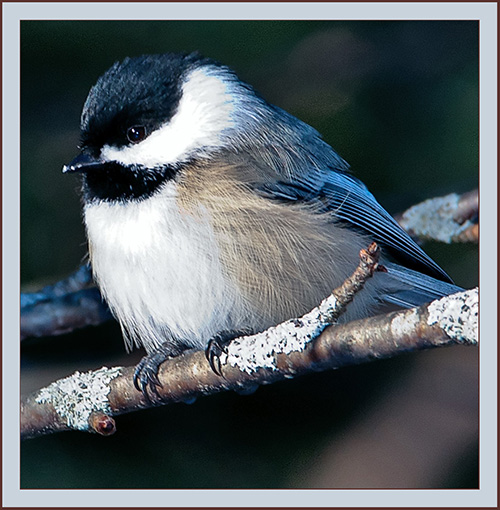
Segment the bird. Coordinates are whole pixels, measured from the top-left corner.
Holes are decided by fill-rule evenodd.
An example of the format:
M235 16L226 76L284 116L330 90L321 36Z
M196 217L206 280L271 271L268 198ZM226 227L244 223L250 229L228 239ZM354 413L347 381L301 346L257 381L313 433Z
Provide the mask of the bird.
M227 344L242 332L260 332L273 325L308 312L354 271L360 250L374 241L382 247L381 263L386 271L375 273L345 311L342 321L370 316L386 309L413 307L460 290L449 277L394 220L340 156L314 128L266 100L229 67L196 52L144 55L115 62L91 88L81 113L79 154L62 171L79 174L89 257L94 279L122 330L127 350L142 346L147 352L135 369L134 385L149 400L158 395L160 364L188 349L204 349L214 371L221 375L215 361Z

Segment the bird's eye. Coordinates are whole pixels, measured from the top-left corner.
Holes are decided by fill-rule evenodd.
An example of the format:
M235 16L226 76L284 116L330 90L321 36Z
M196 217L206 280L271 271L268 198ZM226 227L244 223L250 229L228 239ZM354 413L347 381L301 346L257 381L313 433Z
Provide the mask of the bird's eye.
M146 137L146 128L143 126L133 126L127 129L127 138L129 142L134 143L138 143L145 139Z

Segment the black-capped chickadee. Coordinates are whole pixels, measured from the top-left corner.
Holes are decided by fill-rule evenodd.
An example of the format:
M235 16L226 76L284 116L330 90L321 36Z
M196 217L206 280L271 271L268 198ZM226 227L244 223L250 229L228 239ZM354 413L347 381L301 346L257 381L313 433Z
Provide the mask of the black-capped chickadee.
M90 90L81 118L81 153L63 171L82 173L85 224L93 273L105 299L121 325L128 348L143 345L148 354L136 368L135 383L146 395L156 388L158 367L164 360L189 348L206 349L211 339L225 331L258 331L311 310L350 274L357 264L359 250L374 240L383 246L382 261L388 272L375 274L349 307L344 317L351 319L374 314L388 304L408 308L456 291L446 273L421 250L374 198L363 183L349 173L348 165L321 137L316 130L276 106L270 105L227 67L197 54L163 54L129 58L112 66Z

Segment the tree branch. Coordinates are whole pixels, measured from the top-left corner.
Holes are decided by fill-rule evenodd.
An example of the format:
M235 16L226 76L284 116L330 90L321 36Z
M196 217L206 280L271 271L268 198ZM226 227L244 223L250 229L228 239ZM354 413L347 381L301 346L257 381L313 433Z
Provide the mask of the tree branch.
M51 299L63 296L89 287L93 285L91 268L89 264L84 264L68 277L53 284L47 286L36 292L30 293L21 293L21 309L23 309Z
M410 208L402 214L396 216L396 219L409 234L422 240L435 240L447 243L458 242L478 242L479 234L478 217L479 213L478 198L478 189L461 195L452 194L427 200Z
M98 288L93 285L91 268L89 264L85 264L67 278L33 293L21 293L21 310L20 337L21 341L29 337L53 336L67 333L79 328L91 325L97 325L112 319L111 312L103 300Z
M21 437L26 438L71 429L97 432L103 435L112 434L116 429L113 416L156 405L182 401L191 401L199 396L232 389L240 391L259 384L268 383L309 372L340 367L392 356L406 351L455 344L477 345L478 289L451 295L415 309L400 311L329 327L344 310L346 306L378 267L378 246L374 243L366 250L361 250L359 266L351 277L317 307L301 318L289 320L260 334L242 337L231 342L220 358L223 377L214 374L202 351L189 351L162 364L158 375L162 386L158 391L160 400L154 404L148 403L133 385L133 367L106 368L86 373L77 372L71 376L57 381L25 398L21 403Z

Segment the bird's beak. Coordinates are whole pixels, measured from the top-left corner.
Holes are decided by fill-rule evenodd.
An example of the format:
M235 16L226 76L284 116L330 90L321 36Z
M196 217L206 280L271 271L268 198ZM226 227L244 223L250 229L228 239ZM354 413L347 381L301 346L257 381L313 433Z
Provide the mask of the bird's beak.
M70 164L64 165L62 171L63 173L78 172L86 172L101 169L106 163L99 159L93 157L87 154L82 153L73 159Z

